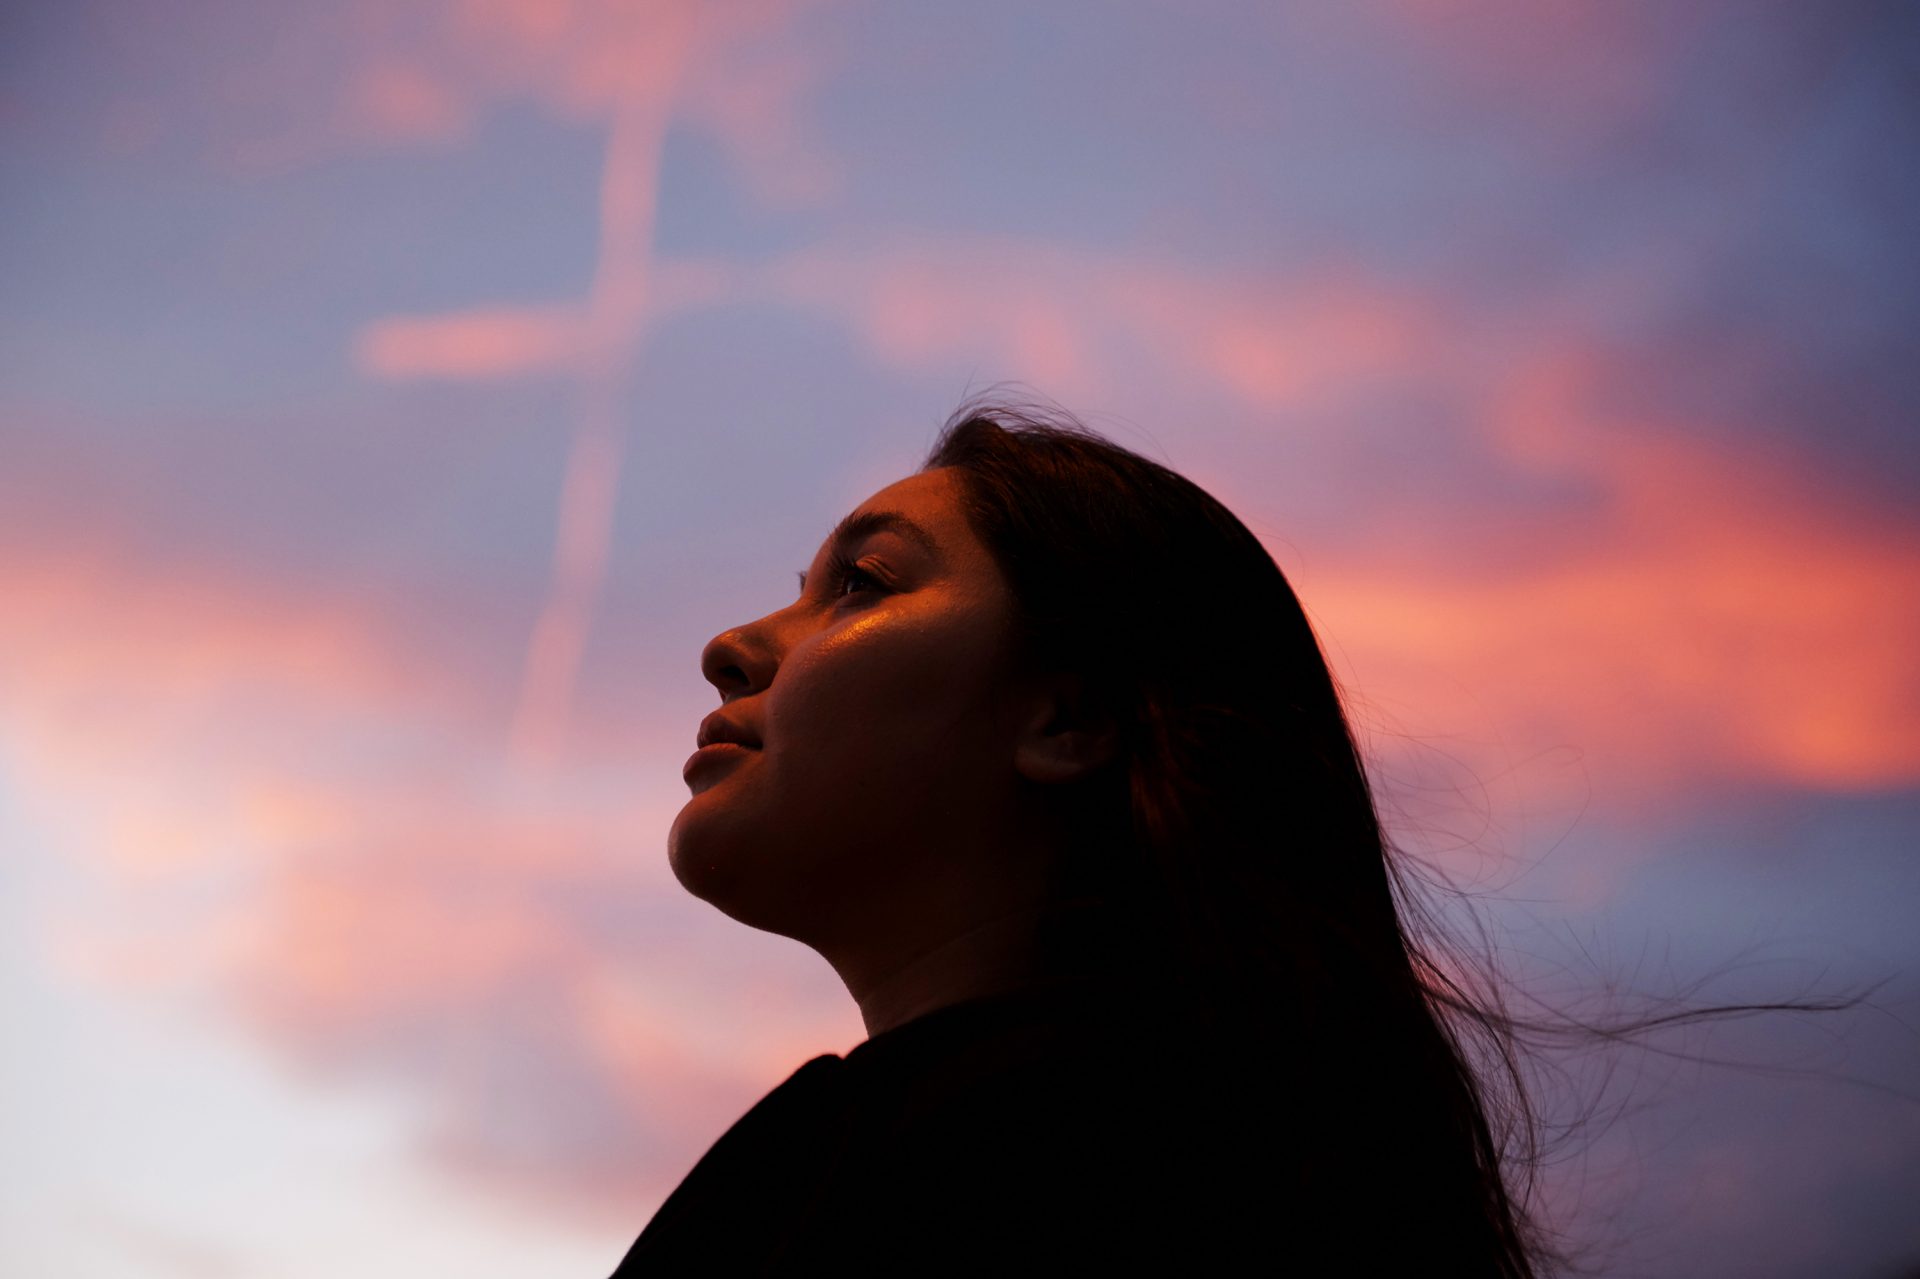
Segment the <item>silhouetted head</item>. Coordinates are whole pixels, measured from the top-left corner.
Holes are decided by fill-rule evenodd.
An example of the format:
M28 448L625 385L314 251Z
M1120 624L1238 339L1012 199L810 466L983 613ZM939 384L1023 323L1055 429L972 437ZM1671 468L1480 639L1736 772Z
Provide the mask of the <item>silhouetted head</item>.
M885 487L858 505L815 555L793 603L710 641L702 657L702 672L724 695L719 716L758 741L757 749L715 751L696 760L687 775L693 794L668 836L673 869L687 889L744 922L805 941L830 956L851 946L915 945L1042 902L1055 848L1074 834L1054 795L1115 761L1118 743L1112 723L1084 725L1071 676L1052 681L1029 667L1021 640L1021 608L993 551L976 534L966 474L954 467L934 466Z
M669 833L673 869L688 890L745 923L806 941L836 965L875 1026L880 989L915 959L963 934L1038 937L1051 910L1067 902L1102 900L1127 922L1118 935L1139 962L1166 975L1217 1021L1244 1029L1275 1092L1310 1105L1290 1131L1303 1178L1274 1192L1350 1205L1364 1195L1428 1237L1437 1257L1476 1258L1490 1274L1528 1273L1477 1082L1439 1013L1458 1004L1401 927L1396 878L1334 680L1301 604L1270 554L1238 518L1196 484L1064 417L985 401L963 405L945 425L920 470L858 504L844 536L820 548L794 603L713 639L701 668L723 695L721 716L757 738L761 748L702 757L688 775L694 793Z

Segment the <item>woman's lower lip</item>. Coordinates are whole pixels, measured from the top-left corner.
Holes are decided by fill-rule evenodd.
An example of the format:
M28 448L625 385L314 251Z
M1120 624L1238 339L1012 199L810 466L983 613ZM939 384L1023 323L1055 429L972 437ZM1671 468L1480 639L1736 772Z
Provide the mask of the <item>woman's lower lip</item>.
M690 778L694 771L712 761L743 756L757 749L732 742L715 742L696 750L683 764L683 779Z

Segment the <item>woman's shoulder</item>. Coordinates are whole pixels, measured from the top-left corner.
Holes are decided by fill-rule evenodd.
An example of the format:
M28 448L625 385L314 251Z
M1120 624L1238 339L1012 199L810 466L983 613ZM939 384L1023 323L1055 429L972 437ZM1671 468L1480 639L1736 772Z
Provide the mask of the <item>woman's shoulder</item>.
M1252 1116L1267 1108L1260 1080L1244 1070L1229 1044L1174 1009L1141 1007L1122 991L1083 989L955 1008L939 1027L929 1021L912 1043L871 1041L848 1055L847 1081L873 1112L872 1139L882 1149L881 1166L917 1162L967 1175L976 1167L1000 1165L1002 1180L1071 1173L1080 1181L1156 1187L1178 1167L1182 1178L1204 1177L1208 1164L1240 1156L1253 1130Z
M1249 1155L1259 1151L1250 1128L1177 1025L1123 1015L1126 1010L1073 1001L984 1007L923 1027L909 1054L905 1036L879 1047L893 1051L849 1054L845 1079L858 1094L866 1125L813 1224L819 1238L858 1238L875 1249L909 1252L922 1273L956 1273L1020 1256L1037 1266L1048 1259L1075 1272L1098 1272L1108 1264L1187 1260L1219 1248L1248 1248L1276 1210Z

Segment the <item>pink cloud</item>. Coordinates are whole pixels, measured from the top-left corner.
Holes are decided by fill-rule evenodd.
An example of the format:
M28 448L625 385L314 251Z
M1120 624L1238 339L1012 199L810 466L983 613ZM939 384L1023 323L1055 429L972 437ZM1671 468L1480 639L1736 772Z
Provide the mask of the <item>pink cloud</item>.
M1902 600L1920 597L1913 527L1821 484L1818 466L1725 451L1686 423L1612 420L1601 413L1605 389L1633 371L1563 347L1558 320L1542 316L1518 351L1492 357L1470 349L1442 300L1338 272L1284 287L1005 241L887 243L864 251L803 250L757 273L711 264L672 264L677 291L661 309L730 296L782 301L828 311L863 335L880 358L917 368L964 356L991 358L1033 383L1091 396L1123 375L1124 351L1145 348L1190 386L1210 382L1259 410L1320 409L1333 431L1339 397L1382 377L1419 379L1459 397L1483 430L1475 446L1492 474L1517 468L1599 494L1596 506L1524 533L1425 502L1368 521L1378 531L1312 580L1310 602L1358 667L1359 687L1396 703L1490 720L1497 736L1580 750L1619 805L1679 803L1694 784L1771 781L1841 789L1900 784L1920 775L1915 691L1904 656L1920 643L1920 624ZM1453 564L1405 552L1420 543L1461 548ZM1480 690L1471 706L1458 700L1461 682Z
M1319 404L1369 377L1417 375L1434 369L1446 335L1435 302L1332 265L1305 279L1218 278L1182 266L994 236L936 240L894 239L852 249L826 246L793 253L740 284L740 292L830 312L851 326L885 362L922 369L959 359L984 359L1065 399L1095 403L1137 368L1142 353L1161 374L1185 386L1215 384L1260 409Z
M443 141L462 136L472 121L473 105L443 79L419 63L398 59L374 61L354 72L346 92L347 112L355 128L398 141Z
M87 813L119 833L104 845L125 862L163 865L228 846L192 825L216 806L234 834L250 828L254 817L234 809L242 777L298 751L294 732L336 724L342 711L415 714L469 725L481 715L473 692L422 655L400 652L369 607L350 598L324 599L277 578L238 584L208 565L168 559L156 546L134 551L113 536L89 531L69 539L43 524L29 541L0 542L0 591L9 601L8 625L0 634L0 692L9 707L12 732L31 742L16 758L23 788ZM97 804L97 790L111 777L117 798L110 806ZM202 750L217 752L236 772L219 771Z
M673 103L673 110L719 143L751 194L778 208L817 203L838 186L840 166L805 125L800 105L830 69L825 56L795 35L796 23L822 0L438 0L402 11L374 5L354 7L338 116L347 135L393 143L443 142L464 137L475 118L501 103L532 102L564 120L601 125L638 92Z
M375 1078L431 1095L422 1112L433 1154L454 1174L532 1198L555 1194L602 1224L638 1222L725 1124L801 1059L857 1039L857 1016L829 990L739 966L736 930L684 899L655 855L670 812L636 811L627 791L532 780L507 756L503 700L442 673L431 633L369 600L243 566L180 557L152 527L136 533L50 503L32 519L0 521L0 591L10 603L0 642L1 742L18 799L80 893L56 900L33 939L58 980L229 1011L285 1061L334 1085ZM685 754L685 725L674 725L659 747L667 759ZM628 735L618 747L623 770L653 747Z
M580 308L571 306L519 307L499 306L441 315L390 317L370 324L355 338L354 361L365 372L388 379L427 378L479 380L570 371L584 360L586 323Z
M487 306L437 316L385 317L362 328L354 343L356 364L375 377L481 379L571 372L582 378L584 410L569 452L550 591L527 646L513 733L521 757L551 759L564 741L579 664L593 621L607 553L623 433L619 404L627 370L649 319L672 304L656 295L652 242L659 195L659 164L669 123L678 113L705 124L730 148L752 187L781 204L810 203L825 194L833 179L819 149L806 147L793 99L813 83L819 65L785 41L770 46L763 37L783 34L796 7L787 0L739 0L727 4L594 2L563 6L529 0L456 0L427 23L428 43L449 55L441 63L465 70L465 93L391 56L389 18L370 12L363 43L383 52L357 81L359 112L383 132L427 135L456 128L488 99L527 94L567 117L608 125L600 192L599 250L589 295L573 306L535 308Z
M1360 35L1362 42L1378 43L1383 36L1421 59L1452 71L1447 90L1489 111L1528 111L1531 124L1565 134L1599 136L1671 108L1669 94L1675 71L1667 62L1677 50L1686 50L1701 28L1721 19L1709 8L1675 10L1651 21L1645 11L1556 0L1520 7L1501 0L1401 0L1337 15L1336 23L1353 18L1375 29Z
M533 306L481 306L431 314L386 317L365 324L352 338L352 357L355 367L368 376L394 380L429 379L484 381L522 377L578 375L591 366L596 354L635 340L648 317L716 303L739 293L739 270L722 262L664 262L608 274L602 310L597 313L586 301Z
M440 812L435 823L362 839L333 858L305 857L287 864L251 909L251 923L233 954L231 984L250 1023L299 1062L337 1077L372 1075L432 1087L438 1099L431 1148L456 1174L530 1198L572 1198L571 1214L626 1220L658 1201L710 1141L761 1092L813 1053L844 1047L856 1037L851 1009L798 999L772 975L736 977L721 948L738 943L731 936L690 947L684 934L616 937L586 921L584 903L628 901L627 930L648 916L648 881L595 854L610 838L604 822L513 821L496 811Z
M208 909L142 915L120 944L111 913L57 937L80 972L124 982L211 983L290 1059L425 1083L444 1104L438 1149L465 1174L516 1185L600 1185L611 1212L668 1183L739 1108L809 1053L847 1042L848 1007L785 997L766 976L721 977L715 957L603 922L582 900L656 904L660 871L633 872L615 854L666 817L515 798L484 696L434 676L432 654L369 603L258 575L169 560L150 542L89 538L76 527L18 526L0 543L0 582L11 605L0 665L25 785L83 825L102 875L130 890L234 870L235 894ZM1436 382L1466 398L1486 466L1566 479L1598 494L1588 511L1525 528L1426 503L1397 525L1391 510L1295 578L1368 699L1414 706L1442 729L1480 715L1506 742L1568 744L1587 752L1603 806L1654 811L1720 779L1850 788L1920 776L1912 664L1920 583L1913 526L1822 485L1817 468L1714 448L1680 424L1606 416L1604 388L1632 371L1567 345L1550 318L1496 379ZM1336 270L1286 288L1040 246L975 241L798 253L761 274L725 263L655 263L612 254L605 299L639 279L648 306L509 308L387 322L362 337L364 367L386 376L510 376L576 369L595 316L615 315L614 338L667 309L735 296L807 306L845 322L883 358L917 367L980 352L1048 384L1098 391L1130 350L1151 350L1185 392L1224 391L1261 410L1328 404L1368 379L1474 369L1444 301ZM563 501L554 616L579 630L604 549L605 490ZM645 213L647 168L606 200ZM582 433L585 474L608 473L603 437ZM1242 484L1193 473L1218 494Z
M1213 278L1169 267L1004 240L881 244L860 252L806 251L783 260L748 287L841 316L886 360L918 368L961 357L984 358L1074 400L1098 396L1130 375L1126 352L1146 349L1186 389L1213 383L1259 410L1309 410L1336 439L1339 399L1385 377L1417 382L1455 397L1481 433L1467 445L1492 476L1520 469L1598 495L1596 505L1526 529L1429 500L1375 513L1330 562L1323 552L1302 591L1359 671L1358 687L1388 701L1488 720L1498 736L1585 750L1610 805L1679 804L1697 784L1777 782L1838 790L1907 784L1920 777L1920 697L1909 658L1920 642L1920 535L1912 520L1870 509L1822 479L1817 460L1728 451L1691 422L1618 419L1603 412L1607 389L1635 376L1634 369L1567 346L1561 316L1536 316L1515 347L1483 350L1446 301L1340 269L1292 283Z
M748 192L767 207L788 209L822 205L842 187L846 166L805 127L803 113L797 109L833 70L826 58L790 39L737 41L727 47L727 61L689 79L683 108L686 118L718 140Z
M763 270L746 288L768 299L830 312L852 327L884 361L921 369L959 357L986 356L1026 378L1058 389L1091 388L1099 370L1093 360L1102 338L1096 324L1105 290L1096 277L1099 267L1116 265L1074 250L1025 242L983 238L932 242L885 242L854 250L824 247L794 253Z
M1389 540L1407 535L1405 527L1321 563L1302 590L1363 677L1404 701L1435 708L1460 702L1453 681L1472 689L1478 711L1511 741L1572 746L1588 754L1600 804L1653 816L1705 785L1779 783L1839 791L1911 784L1920 779L1920 686L1910 656L1920 645L1920 533L1906 517L1870 508L1822 479L1813 461L1719 448L1671 422L1610 419L1593 407L1608 377L1628 375L1589 357L1557 355L1548 349L1501 385L1489 412L1489 443L1513 461L1595 485L1602 497L1593 516L1528 527L1459 525L1434 537L1461 553L1397 563ZM1506 568L1479 570L1473 546L1484 539Z

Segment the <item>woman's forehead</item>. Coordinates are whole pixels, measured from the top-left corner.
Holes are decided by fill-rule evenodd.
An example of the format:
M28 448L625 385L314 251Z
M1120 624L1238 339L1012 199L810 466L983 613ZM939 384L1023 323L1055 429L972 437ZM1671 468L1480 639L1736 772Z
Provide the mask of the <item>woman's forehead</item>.
M847 514L826 541L826 545L864 533L885 530L894 532L917 544L934 558L944 558L949 551L963 555L973 540L958 500L960 495L958 480L947 467L934 471L915 473L877 491Z
M952 468L938 468L907 475L878 490L858 506L856 510L912 507L915 514L957 513L958 479Z

